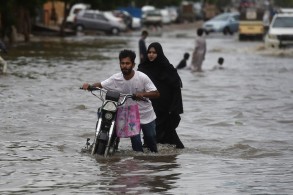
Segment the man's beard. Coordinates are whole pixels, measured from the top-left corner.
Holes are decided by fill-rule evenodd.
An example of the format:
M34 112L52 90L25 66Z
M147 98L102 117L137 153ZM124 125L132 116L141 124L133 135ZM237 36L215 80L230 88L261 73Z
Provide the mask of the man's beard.
M122 69L122 74L126 76L131 74L132 70L133 69Z

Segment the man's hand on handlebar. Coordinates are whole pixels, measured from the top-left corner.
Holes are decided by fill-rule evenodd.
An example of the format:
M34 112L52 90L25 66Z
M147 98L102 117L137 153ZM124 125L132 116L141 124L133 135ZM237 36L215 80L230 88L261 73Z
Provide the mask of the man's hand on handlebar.
M134 93L132 99L138 101L147 101L147 100L143 95L143 93L136 93L135 95Z
M82 89L87 90L89 90L90 84L86 83L84 83L82 87Z

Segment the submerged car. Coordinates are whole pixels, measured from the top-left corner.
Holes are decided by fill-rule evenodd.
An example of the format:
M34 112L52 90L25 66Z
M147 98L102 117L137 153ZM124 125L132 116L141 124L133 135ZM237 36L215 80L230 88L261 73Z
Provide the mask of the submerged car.
M75 19L75 28L77 31L92 30L102 31L106 33L117 35L122 31L125 31L127 27L123 20L120 18L115 17L112 13L113 12L103 12L96 10L81 10L77 15Z
M205 22L202 27L203 28L205 33L208 34L212 32L221 32L225 35L230 34L232 35L233 33L238 32L239 23L239 19L240 15L238 12L226 12L228 13L223 13L219 15L218 15L211 19Z
M293 43L293 13L280 13L282 14L278 14L274 15L267 34L265 38L265 45L268 47L280 48L285 47L291 45L292 47Z

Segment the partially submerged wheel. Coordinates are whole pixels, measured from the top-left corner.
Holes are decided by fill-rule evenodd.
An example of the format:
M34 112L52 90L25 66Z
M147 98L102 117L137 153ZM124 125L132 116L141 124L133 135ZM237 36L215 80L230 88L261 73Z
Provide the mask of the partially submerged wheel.
M104 155L106 148L106 142L104 141L96 140L98 141L96 145L96 153L100 155Z
M85 31L84 30L84 26L82 25L77 25L76 27L76 31L79 32Z
M113 138L110 145L108 154L111 155L113 155L118 149L119 140L116 136L115 138Z
M119 30L118 28L112 28L111 30L111 34L116 35L118 35L120 31Z
M223 34L226 35L231 34L229 35L233 35L233 33L230 29L229 27L225 27L223 30Z

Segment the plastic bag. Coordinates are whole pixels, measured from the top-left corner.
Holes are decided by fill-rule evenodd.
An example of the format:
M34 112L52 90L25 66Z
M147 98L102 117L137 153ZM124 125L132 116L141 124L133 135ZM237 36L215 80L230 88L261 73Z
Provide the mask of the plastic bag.
M140 118L138 104L128 104L127 102L122 106L118 107L116 118L116 131L117 137L123 138L130 137L131 137L140 133Z

